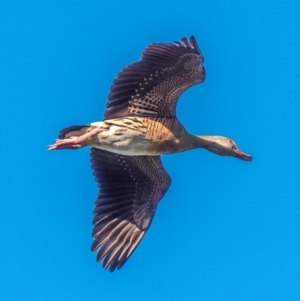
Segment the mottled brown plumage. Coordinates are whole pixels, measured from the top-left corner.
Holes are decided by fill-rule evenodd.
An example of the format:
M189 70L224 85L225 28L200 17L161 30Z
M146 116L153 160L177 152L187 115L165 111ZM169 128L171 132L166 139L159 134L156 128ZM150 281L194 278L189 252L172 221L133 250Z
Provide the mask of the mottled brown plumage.
M203 65L204 58L193 36L189 39L184 38L179 42L160 44L153 44L146 48L142 55L141 60L126 67L118 75L111 88L103 121L84 126L72 126L62 130L59 134L59 138L54 145L49 146L49 150L68 148L75 149L85 146L91 146L91 161L94 174L100 190L95 202L93 225L93 238L92 251L98 251L97 261L103 260L103 267L112 270L121 268L140 242L151 223L158 203L168 189L171 181L162 164L159 155L179 152L196 148L204 148L219 155L236 157L248 161L252 159L249 155L242 153L231 139L219 136L195 136L188 133L176 117L176 106L178 97L188 88L205 80L205 72Z

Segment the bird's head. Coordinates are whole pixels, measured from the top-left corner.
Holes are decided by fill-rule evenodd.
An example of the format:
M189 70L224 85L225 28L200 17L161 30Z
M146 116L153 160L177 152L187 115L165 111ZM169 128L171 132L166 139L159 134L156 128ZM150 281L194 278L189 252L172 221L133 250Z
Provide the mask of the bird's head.
M241 151L233 140L229 138L221 136L201 136L200 138L206 141L205 146L206 149L216 154L223 156L232 156L242 160L248 161L252 161L252 156L249 155Z

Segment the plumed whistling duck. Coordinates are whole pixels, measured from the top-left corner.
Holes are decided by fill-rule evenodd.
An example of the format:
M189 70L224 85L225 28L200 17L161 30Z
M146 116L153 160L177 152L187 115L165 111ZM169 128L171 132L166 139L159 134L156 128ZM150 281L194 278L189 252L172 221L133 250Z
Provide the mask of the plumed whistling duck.
M120 72L111 87L103 120L82 126L71 126L64 129L59 133L59 138L54 145L49 145L49 150L70 149L76 149L86 146L91 146L90 158L94 175L100 189L95 202L92 235L94 239L91 247L92 251L97 251L97 262L103 260L103 266L111 271L121 268L136 248L144 236L152 221L158 203L169 188L171 180L161 162L160 155L175 153L197 148L203 148L209 151L222 156L231 156L248 161L252 160L251 156L242 152L233 140L220 136L196 136L188 133L176 117L176 105L179 97L188 88L204 81L205 77L205 70L203 66L204 59L194 37L182 38L180 42L168 43L153 43L145 49L139 61L129 65Z

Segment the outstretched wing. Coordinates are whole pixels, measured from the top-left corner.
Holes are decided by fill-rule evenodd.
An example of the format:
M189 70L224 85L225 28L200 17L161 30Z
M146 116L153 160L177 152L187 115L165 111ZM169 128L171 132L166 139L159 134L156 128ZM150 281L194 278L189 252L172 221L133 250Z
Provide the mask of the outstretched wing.
M120 72L114 81L110 90L104 119L110 119L128 116L163 117L175 117L176 113L176 106L179 96L188 88L205 80L205 71L202 64L204 59L193 35L190 39L182 38L181 42L167 43L158 43L152 44L146 48L142 54L141 60L126 67Z
M107 266L112 272L116 267L120 269L138 245L151 223L158 203L168 189L171 181L162 164L159 156L126 156L117 154L94 148L91 148L91 160L92 166L96 180L100 189L95 203L93 224L94 228L92 234L94 240L91 249L98 252L97 257L98 262L104 259L103 265L106 270Z

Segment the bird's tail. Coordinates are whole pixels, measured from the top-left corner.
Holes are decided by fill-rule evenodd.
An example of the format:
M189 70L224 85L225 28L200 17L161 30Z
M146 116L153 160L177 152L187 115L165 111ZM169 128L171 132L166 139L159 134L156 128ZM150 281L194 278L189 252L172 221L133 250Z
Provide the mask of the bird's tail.
M56 144L50 145L48 146L48 150L70 149L76 149L89 145L89 140L92 135L94 127L93 127L89 125L80 126L76 125L77 126L71 126L63 129L59 132L59 136L55 143Z
M85 134L90 130L91 126L89 125L73 125L75 126L70 126L63 129L59 132L58 138L60 139L64 139L72 137L76 137L81 136Z
M69 149L77 149L85 146L92 145L97 139L98 134L109 129L109 126L103 124L103 122L96 122L86 125L76 125L68 127L63 129L59 132L59 136L54 145L48 145L48 150Z

